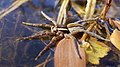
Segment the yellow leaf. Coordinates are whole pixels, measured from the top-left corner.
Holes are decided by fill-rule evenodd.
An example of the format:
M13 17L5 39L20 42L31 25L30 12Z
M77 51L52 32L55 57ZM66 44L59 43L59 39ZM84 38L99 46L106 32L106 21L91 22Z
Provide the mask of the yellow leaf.
M110 38L111 41L116 48L120 50L120 30L119 32L116 28L111 35Z
M89 40L90 41L86 43L88 44L89 42L90 46L91 47L92 47L92 49L90 48L88 51L89 46L88 48L85 48L86 53L87 57L87 59L90 63L95 64L99 64L100 57L101 58L102 58L107 55L107 52L109 52L110 48L108 47L103 43L98 41L94 38L92 38Z

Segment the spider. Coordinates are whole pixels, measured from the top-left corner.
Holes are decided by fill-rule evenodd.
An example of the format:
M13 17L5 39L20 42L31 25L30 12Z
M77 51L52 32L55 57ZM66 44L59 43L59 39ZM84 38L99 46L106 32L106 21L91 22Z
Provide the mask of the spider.
M59 41L64 38L66 34L68 34L74 36L79 33L82 32L86 33L99 39L107 41L111 41L108 39L106 39L100 36L93 32L88 31L87 29L89 29L88 27L86 28L87 25L91 26L89 25L93 24L92 25L93 28L96 24L101 25L98 23L100 20L100 23L102 19L100 17L103 15L101 15L98 17L90 19L81 20L75 21L77 22L70 23L66 22L67 15L65 14L67 14L66 10L67 4L65 6L64 3L61 7L61 8L59 12L58 19L57 17L57 22L55 21L44 13L45 12L41 11L41 14L46 18L51 21L53 25L47 24L35 24L24 22L22 23L25 25L36 27L45 28L49 29L49 32L48 30L44 30L34 34L35 35L33 35L26 37L19 38L18 40L26 40L39 39L43 40L43 39L48 37L48 36L52 37L51 41L47 44L45 48L41 51L35 59L36 60L48 49L49 49L54 42ZM87 22L89 21L93 21L94 23ZM61 10L65 9L64 10L64 11ZM104 14L102 13L104 16L105 12ZM81 35L80 33L79 35Z
M105 39L102 37L94 33L88 31L84 29L83 25L80 24L80 23L88 21L95 21L99 19L97 18L90 19L75 21L77 22L67 24L67 26L65 25L57 25L55 21L51 18L48 16L42 11L43 12L41 12L43 16L47 18L48 20L52 21L54 25L46 24L35 24L24 22L22 23L25 25L36 27L38 27L50 29L50 31L41 31L37 33L36 33L33 35L26 37L19 38L18 40L26 40L39 39L43 39L48 37L49 36L53 37L51 41L50 40L49 44L47 44L45 48L41 51L35 59L36 60L48 49L50 48L53 43L62 39L62 37L63 39L65 34L69 34L74 36L76 34L80 32L84 32L88 34L96 37L100 39L108 41L109 40Z

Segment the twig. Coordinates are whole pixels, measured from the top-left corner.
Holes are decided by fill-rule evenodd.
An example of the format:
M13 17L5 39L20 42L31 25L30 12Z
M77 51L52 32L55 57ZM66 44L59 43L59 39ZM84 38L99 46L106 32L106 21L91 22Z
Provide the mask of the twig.
M94 26L96 23L94 22L95 23L91 24L87 30L87 31L91 31ZM82 38L79 40L85 40L87 38L88 34L84 33L86 34L83 34Z
M90 21L95 21L99 19L98 17L94 18L93 18L81 20L75 22L73 23L78 23Z
M112 3L112 0L108 0L105 7L104 8L99 17L104 19L105 21L106 17L106 14L108 11Z
M34 67L39 67L43 66L44 67L46 64L47 63L54 59L54 57L50 58L51 53L50 53L47 58L43 63L39 64L36 66Z
M50 52L46 59L43 65L43 67L46 67L46 65L49 60L48 59L50 58L51 54Z
M86 33L88 36L88 34L97 38L102 40L109 41L111 40L107 39L106 39L92 32L90 32L86 30L82 29L77 29L79 30L74 31L69 34L74 35L75 33L82 32ZM86 36L85 34L84 37L84 38L80 38L82 39L80 40L84 40L84 39Z

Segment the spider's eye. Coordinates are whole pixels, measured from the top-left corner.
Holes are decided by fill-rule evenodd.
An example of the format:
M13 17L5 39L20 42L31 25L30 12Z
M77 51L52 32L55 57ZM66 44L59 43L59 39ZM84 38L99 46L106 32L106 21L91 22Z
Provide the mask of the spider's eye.
M100 25L104 25L105 21L101 19L97 21Z

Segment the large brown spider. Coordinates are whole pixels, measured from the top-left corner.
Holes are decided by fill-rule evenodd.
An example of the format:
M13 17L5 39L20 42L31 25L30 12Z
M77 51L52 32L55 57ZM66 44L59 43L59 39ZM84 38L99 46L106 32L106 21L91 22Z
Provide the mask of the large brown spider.
M25 25L36 27L44 28L48 28L50 30L45 30L44 32L44 30L34 34L34 35L29 36L27 37L23 37L17 40L26 40L39 39L43 39L48 37L48 36L52 37L52 40L48 43L50 44L47 44L45 48L41 51L35 59L36 60L48 49L49 49L54 42L59 41L63 38L64 38L64 35L67 34L74 36L78 33L81 32L82 32L86 33L99 39L107 41L111 41L100 36L95 33L89 31L86 29L89 29L90 24L92 27L96 25L102 25L97 22L101 20L103 20L99 17L98 17L91 19L80 20L72 23L67 23L66 21L67 15L65 14L67 14L66 10L64 10L63 15L61 18L60 14L57 20L57 22L55 21L44 13L45 12L41 11L41 14L46 18L51 21L53 25L47 24L35 24L23 22L24 26ZM63 5L63 7L65 7L68 5ZM87 21L93 21L92 23ZM59 14L62 12L60 10ZM78 35L82 35L84 34L80 34ZM88 24L89 26L86 25Z
M84 26L83 28L84 24L82 27L82 24L79 24L83 22L85 23L87 21L94 21L99 20L99 18L95 18L91 19L82 20L72 23L70 23L66 25L60 25L58 26L54 20L46 15L45 13L41 12L43 15L44 16L49 20L53 22L54 25L46 24L35 24L24 22L22 23L25 25L36 27L47 28L51 30L49 31L46 30L45 32L44 30L34 34L35 35L33 35L26 37L19 38L18 40L26 40L39 39L43 39L49 37L47 36L53 37L51 41L50 41L48 45L46 45L46 46L39 54L35 59L36 60L48 49L50 48L53 43L62 39L63 37L64 39L64 34L69 34L74 36L76 34L80 32L84 32L90 35L98 38L103 40L110 41L106 39L105 39L102 37L94 33L88 31L84 29Z

